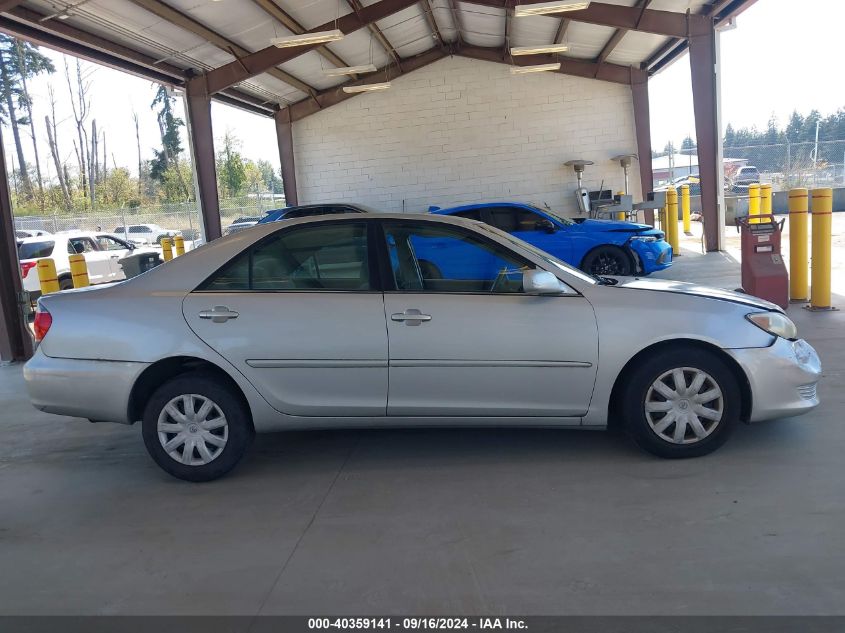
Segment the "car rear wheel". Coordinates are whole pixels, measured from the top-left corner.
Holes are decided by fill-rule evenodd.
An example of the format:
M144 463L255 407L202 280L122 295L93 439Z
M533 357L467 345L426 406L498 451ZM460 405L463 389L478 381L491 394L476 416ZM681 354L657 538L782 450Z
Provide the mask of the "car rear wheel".
M725 442L739 419L741 407L741 394L734 375L721 359L711 352L689 347L658 353L638 365L623 389L621 407L627 430L640 447L656 455L667 458L681 458L701 456L710 453Z
M632 274L633 266L631 259L625 251L618 247L609 245L605 245L597 248L586 255L581 265L581 269L591 274L596 275L628 276Z
M175 477L190 481L210 481L227 473L240 461L254 434L249 413L241 397L225 382L210 374L190 373L178 376L166 382L154 392L144 411L142 432L145 445L153 460L164 470Z

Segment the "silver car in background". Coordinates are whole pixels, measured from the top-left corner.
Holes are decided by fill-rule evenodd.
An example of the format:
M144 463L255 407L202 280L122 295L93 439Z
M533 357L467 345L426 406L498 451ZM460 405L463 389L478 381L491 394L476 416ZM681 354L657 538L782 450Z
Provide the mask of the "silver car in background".
M237 464L255 431L343 427L454 425L600 428L619 420L642 448L666 458L708 454L724 442L736 423L804 413L817 406L816 384L821 372L819 359L778 306L749 296L670 281L628 279L622 282L589 276L491 226L454 217L404 214L323 216L266 224L218 240L121 284L42 297L35 320L39 348L24 369L32 404L44 412L130 424L141 420L144 442L153 459L173 476L196 481L218 478Z

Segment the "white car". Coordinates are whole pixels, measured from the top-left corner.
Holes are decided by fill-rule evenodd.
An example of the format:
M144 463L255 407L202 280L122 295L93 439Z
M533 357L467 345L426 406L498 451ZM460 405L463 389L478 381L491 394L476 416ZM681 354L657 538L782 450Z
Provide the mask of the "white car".
M38 260L44 258L52 258L55 262L61 291L74 287L70 271L69 255L77 253L84 255L87 264L90 284L105 283L124 279L125 275L118 261L135 250L136 246L112 234L77 231L25 238L21 241L18 248L24 290L34 297L40 295L40 284L36 268ZM158 252L151 248L146 248L151 252Z
M166 229L156 224L135 224L126 226L117 226L112 233L121 238L129 241L135 244L160 244L162 238L171 238L181 234L181 231Z

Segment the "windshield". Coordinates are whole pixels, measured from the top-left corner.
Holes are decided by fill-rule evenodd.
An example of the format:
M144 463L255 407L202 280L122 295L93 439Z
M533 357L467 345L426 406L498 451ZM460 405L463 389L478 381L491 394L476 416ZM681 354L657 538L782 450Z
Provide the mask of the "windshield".
M561 224L564 225L573 225L576 223L574 221L568 218L564 217L558 213L545 208L541 208L535 205L526 205L535 210L551 217Z
M55 244L54 241L39 241L37 242L29 242L21 244L19 248L19 260L43 258L51 255Z
M547 263L587 283L594 284L601 283L599 278L588 274L570 265L542 250L537 248L530 244L505 232L486 224L480 223L475 226L480 229L494 233L498 236L504 238L509 242L521 248L530 252Z

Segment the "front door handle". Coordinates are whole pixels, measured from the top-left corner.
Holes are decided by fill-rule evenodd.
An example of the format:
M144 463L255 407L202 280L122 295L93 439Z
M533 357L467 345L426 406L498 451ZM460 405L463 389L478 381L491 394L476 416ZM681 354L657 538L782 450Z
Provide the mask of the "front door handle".
M417 326L424 322L431 321L432 317L426 314L422 314L420 310L416 309L407 309L402 313L395 313L391 315L391 320L397 322L405 322L406 325L413 326Z
M227 306L215 306L210 310L203 310L199 312L199 317L202 319L209 319L215 323L223 323L231 319L238 318L239 314L237 311L230 310Z

